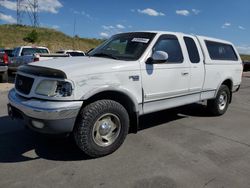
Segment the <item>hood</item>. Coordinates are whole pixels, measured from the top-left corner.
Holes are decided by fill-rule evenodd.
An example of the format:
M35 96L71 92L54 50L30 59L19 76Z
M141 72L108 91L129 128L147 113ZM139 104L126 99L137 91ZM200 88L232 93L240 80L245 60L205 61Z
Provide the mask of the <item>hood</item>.
M56 69L62 71L66 74L67 78L70 78L84 75L89 74L96 74L100 73L121 71L130 70L134 70L139 64L132 61L113 60L113 59L98 57L90 57L84 56L86 57L70 57L53 59L44 61L40 61L32 63L30 63L30 65L38 67L43 67L47 68Z

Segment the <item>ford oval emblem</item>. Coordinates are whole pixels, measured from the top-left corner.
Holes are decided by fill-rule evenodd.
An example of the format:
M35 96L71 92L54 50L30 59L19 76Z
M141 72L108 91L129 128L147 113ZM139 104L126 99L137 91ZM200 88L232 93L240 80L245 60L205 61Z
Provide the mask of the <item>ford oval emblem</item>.
M18 80L18 86L22 86L23 85L23 81L22 80Z

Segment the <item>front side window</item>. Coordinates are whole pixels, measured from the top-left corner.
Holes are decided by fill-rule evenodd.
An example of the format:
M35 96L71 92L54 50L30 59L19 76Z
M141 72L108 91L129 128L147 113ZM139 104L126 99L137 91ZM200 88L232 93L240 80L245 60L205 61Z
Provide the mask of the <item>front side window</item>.
M210 57L213 60L226 60L237 61L238 59L238 58L232 46L231 45L222 43L209 41L205 41Z
M182 52L181 47L178 40L176 36L172 35L162 35L158 40L153 50L156 51L163 51L167 53L168 53L168 58L167 62L172 63L182 63L183 61L183 56Z
M127 33L119 34L115 35L101 45L90 52L87 54L90 56L100 57L111 58L121 60L125 60L129 61L138 60L142 55L148 46L155 36L157 34L153 33L140 32L137 32L133 33Z

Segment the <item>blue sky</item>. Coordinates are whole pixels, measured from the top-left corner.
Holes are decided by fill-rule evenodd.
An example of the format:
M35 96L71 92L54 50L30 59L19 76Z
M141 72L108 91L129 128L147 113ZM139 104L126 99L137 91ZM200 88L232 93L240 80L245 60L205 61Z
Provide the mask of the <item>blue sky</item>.
M51 27L70 35L74 35L74 19L76 22L75 33L81 37L96 38L104 38L116 33L126 31L151 30L166 30L203 35L220 38L231 41L236 45L241 52L250 54L250 0L174 0L122 0L70 0L39 0L40 11L39 12L39 21L41 26ZM13 0L0 1L0 24L15 22L15 4ZM23 23L30 24L29 19L27 15L23 15Z

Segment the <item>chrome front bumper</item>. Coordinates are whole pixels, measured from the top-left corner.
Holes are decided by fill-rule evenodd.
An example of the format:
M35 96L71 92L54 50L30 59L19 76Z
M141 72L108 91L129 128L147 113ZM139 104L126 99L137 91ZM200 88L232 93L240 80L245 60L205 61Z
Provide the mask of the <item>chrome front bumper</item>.
M17 94L13 88L9 93L8 97L9 99L9 115L16 119L21 117L29 127L39 132L52 133L63 133L72 132L75 122L77 116L82 106L83 101L49 101L34 99L28 99L24 98ZM35 125L39 124L40 126Z

